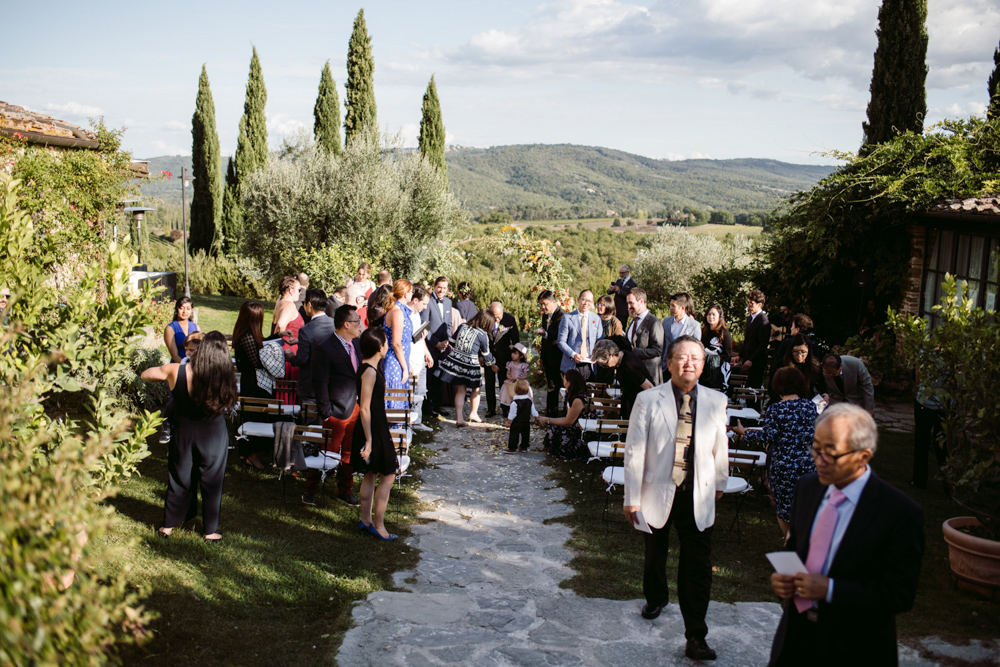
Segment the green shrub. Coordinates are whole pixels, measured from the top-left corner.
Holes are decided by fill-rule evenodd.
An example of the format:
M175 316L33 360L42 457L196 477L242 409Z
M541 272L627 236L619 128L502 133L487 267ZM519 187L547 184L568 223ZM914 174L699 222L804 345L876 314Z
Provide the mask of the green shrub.
M376 267L382 266L383 257L388 251L388 243L383 241L381 248L372 248L369 253L363 254L358 250L351 247L335 244L312 249L300 249L295 256L295 265L299 271L305 272L309 277L311 286L322 288L329 294L337 287L345 284L346 280L355 275L358 267L361 263L367 261Z
M375 136L360 135L352 140L339 158L320 151L308 140L288 158L272 155L266 168L249 176L243 187L247 234L244 252L274 277L300 270L294 263L299 249L318 250L328 246L342 246L351 254L390 270L394 276L417 276L434 243L469 221L455 197L448 192L441 174L417 152L404 152L398 142L379 147ZM355 265L342 278L353 276Z
M9 323L0 329L0 385L0 532L0 664L99 664L108 661L111 644L129 640L132 631L139 633L146 620L122 578L104 571L108 559L94 547L107 529L112 508L102 508L96 501L113 492L115 483L133 474L137 465L148 454L145 443L161 422L152 414L128 415L106 385L106 380L130 367L130 350L152 320L149 310L141 307L140 300L152 301L151 289L139 297L128 292L128 275L136 256L112 242L102 261L89 265L71 292L62 292L50 278L59 265L53 235L39 235L18 202L19 182L0 172L0 283L8 285L12 294L6 314Z
M924 318L890 313L889 324L896 333L907 361L915 367L922 384L922 400L933 396L942 404L943 426L947 460L941 470L953 500L976 516L1000 539L1000 403L996 400L1000 387L1000 325L995 311L976 308L965 283L957 283L953 276L947 275L942 287L942 303L932 308L939 321L932 329Z
M251 299L266 299L273 296L280 276L268 277L253 259L244 256L210 255L200 250L188 256L189 281L191 293L241 297ZM177 274L178 295L183 293L184 277L183 245L177 245L154 238L150 244L146 261L151 271L171 271Z

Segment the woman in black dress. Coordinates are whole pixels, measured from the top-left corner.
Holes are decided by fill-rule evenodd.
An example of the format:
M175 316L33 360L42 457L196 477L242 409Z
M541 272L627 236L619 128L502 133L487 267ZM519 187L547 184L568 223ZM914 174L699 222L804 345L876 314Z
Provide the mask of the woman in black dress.
M367 532L383 541L396 540L397 536L389 533L384 526L384 517L390 493L398 467L397 455L390 433L385 408L385 378L378 368L388 351L388 344L384 330L380 326L364 330L360 338L360 346L363 359L358 368L357 376L360 413L357 426L354 430L350 459L355 472L364 475L361 487L361 520L358 527L361 532ZM376 488L376 475L380 479Z
M157 533L162 537L169 537L173 529L185 522L196 499L195 481L200 484L203 505L204 537L206 541L218 541L222 536L217 532L221 507L222 490L229 438L224 413L233 408L237 399L236 381L227 341L222 333L215 331L206 334L188 364L170 364L145 370L140 377L145 381L167 381L173 393L173 426L168 455L168 483L166 496L164 525Z
M468 322L460 324L454 335L454 345L446 356L441 359L434 373L443 383L450 383L455 390L456 427L465 427L467 423L464 419L464 407L467 390L470 398L470 422L483 422L478 413L482 380L481 365L489 365L496 374L498 371L495 358L490 351L490 344L487 332L491 330L496 322L496 317L490 309L483 309Z
M617 383L621 389L621 419L628 419L636 397L639 392L654 387L646 366L632 351L622 350L611 340L603 339L596 342L592 351L591 358L594 363L614 370Z

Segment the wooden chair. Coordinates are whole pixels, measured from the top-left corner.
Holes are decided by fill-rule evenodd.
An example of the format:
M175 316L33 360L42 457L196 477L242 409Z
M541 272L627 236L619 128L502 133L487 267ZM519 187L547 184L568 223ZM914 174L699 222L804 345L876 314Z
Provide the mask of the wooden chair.
M324 428L317 426L295 425L292 440L305 445L313 445L319 450L315 456L304 456L307 469L319 471L321 476L320 498L325 488L325 481L327 473L335 470L341 464L341 455L328 450L333 433L332 429ZM281 505L279 511L284 508L287 480L292 475L286 475L282 473L278 473L282 484Z
M295 405L299 403L297 384L297 380L275 379L275 398L279 400L286 405Z

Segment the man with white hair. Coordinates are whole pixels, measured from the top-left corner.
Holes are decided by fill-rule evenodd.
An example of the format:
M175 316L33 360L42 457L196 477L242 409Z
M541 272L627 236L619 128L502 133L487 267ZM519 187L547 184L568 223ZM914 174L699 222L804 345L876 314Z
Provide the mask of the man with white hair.
M924 548L923 512L916 502L875 475L868 464L877 447L877 427L871 415L861 407L842 402L826 409L816 421L812 454L818 471L801 477L794 496L786 550L795 551L804 562L806 572L789 575L774 573L771 577L772 588L778 596L788 601L772 645L770 665L841 665L850 664L897 665L895 614L911 609L916 593Z

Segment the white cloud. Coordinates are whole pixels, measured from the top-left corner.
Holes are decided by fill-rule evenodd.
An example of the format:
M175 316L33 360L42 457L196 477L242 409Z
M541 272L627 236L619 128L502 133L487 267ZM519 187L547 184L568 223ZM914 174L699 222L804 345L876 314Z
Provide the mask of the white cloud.
M175 120L171 120L164 123L161 129L168 131L180 131L189 130L190 126L184 123Z
M267 128L269 135L283 136L295 134L310 127L305 123L298 119L284 113L277 113L272 115L268 115L267 122Z
M71 118L87 118L100 116L104 114L103 110L98 107L84 105L74 102L70 102L63 104L47 103L44 110L63 114Z
M954 103L943 108L936 108L928 110L928 116L939 116L947 118L964 118L975 115L983 116L986 111L986 105L979 102L970 102L964 105Z
M182 146L162 140L157 139L150 142L155 150L157 155L189 155L191 151L190 146Z
M814 101L819 104L823 105L834 111L852 111L850 112L865 111L867 108L867 101L858 97L851 95L835 93L816 97Z
M406 123L401 126L398 131L403 143L403 147L415 147L418 145L419 129L419 123ZM447 142L447 132L446 134L446 144Z

